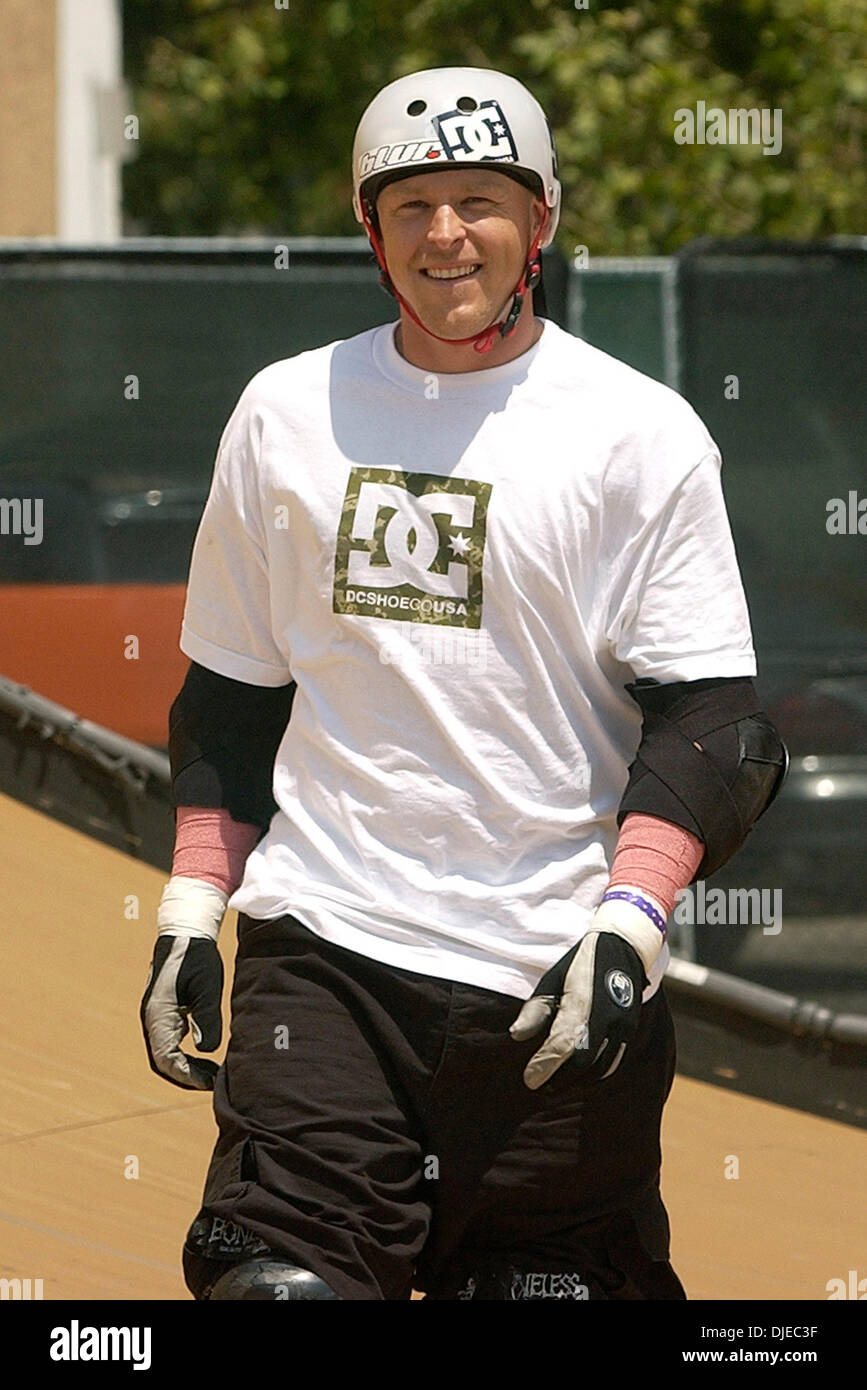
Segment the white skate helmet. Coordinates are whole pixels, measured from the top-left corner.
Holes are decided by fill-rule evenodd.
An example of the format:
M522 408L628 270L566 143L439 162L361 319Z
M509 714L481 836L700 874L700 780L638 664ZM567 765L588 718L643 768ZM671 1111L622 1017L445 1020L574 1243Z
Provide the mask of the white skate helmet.
M495 163L539 193L550 211L542 246L550 245L559 221L561 194L553 137L542 107L525 87L513 77L492 70L460 67L427 70L401 78L387 85L369 104L357 127L353 150L353 204L356 220L363 223L362 197L373 213L376 197L383 185L402 173L445 168L456 162L473 166Z
M480 68L441 68L414 73L390 83L370 102L357 127L353 149L353 208L357 220L363 223L380 267L382 284L421 328L441 341L456 345L471 342L480 353L490 350L497 335L504 339L514 331L527 290L538 284L541 275L540 250L552 242L560 216L561 188L557 175L557 158L550 127L541 106L522 84L507 74ZM391 283L380 238L375 206L377 195L386 184L411 174L453 167L486 167L493 163L505 174L526 185L545 202L546 216L528 252L524 273L511 294L511 307L505 319L468 338L446 339L432 333Z

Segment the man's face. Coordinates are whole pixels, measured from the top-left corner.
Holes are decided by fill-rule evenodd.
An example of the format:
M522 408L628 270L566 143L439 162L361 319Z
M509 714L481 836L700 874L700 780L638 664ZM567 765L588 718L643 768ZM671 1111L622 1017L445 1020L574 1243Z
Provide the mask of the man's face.
M430 331L447 338L463 338L483 330L500 315L521 276L532 239L538 230L544 211L544 202L509 176L495 170L472 168L420 173L385 186L376 203L387 266L393 283Z

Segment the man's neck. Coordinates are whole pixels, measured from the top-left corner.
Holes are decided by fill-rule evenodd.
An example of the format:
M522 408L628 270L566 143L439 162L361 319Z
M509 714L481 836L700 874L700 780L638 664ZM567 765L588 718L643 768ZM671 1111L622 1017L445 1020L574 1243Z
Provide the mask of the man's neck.
M506 339L496 336L490 351L483 353L477 352L472 343L458 344L442 342L428 334L403 312L395 333L395 346L402 357L417 368L435 374L454 374L483 370L503 365L521 356L537 343L544 329L544 321L534 317L532 303L528 301L524 305L514 332Z

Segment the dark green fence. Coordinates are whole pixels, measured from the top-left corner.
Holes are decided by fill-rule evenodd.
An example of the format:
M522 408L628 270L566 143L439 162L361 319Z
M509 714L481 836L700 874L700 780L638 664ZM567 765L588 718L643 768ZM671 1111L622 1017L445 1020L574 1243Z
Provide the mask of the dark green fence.
M806 244L752 241L696 244L678 259L680 390L696 408L722 448L726 493L745 586L751 598L753 623L766 663L799 657L867 669L867 242ZM831 499L845 504L845 531L829 533Z
M45 537L40 547L0 547L0 582L180 582L185 578L191 545L208 487L220 433L246 381L266 364L396 319L396 302L382 290L372 252L364 238L271 242L132 240L110 247L58 247L0 242L0 491L4 496L37 495L44 500ZM543 257L548 315L566 326L568 271L562 255L552 250Z

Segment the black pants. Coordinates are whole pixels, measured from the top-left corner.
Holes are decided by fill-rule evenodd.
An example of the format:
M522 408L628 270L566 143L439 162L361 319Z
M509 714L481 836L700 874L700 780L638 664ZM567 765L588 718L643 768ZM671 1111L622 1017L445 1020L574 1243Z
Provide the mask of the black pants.
M661 1112L675 1073L674 1027L662 989L643 1007L638 1034L615 1075L602 1083L577 1082L562 1069L535 1093L523 1085L522 1070L543 1039L515 1043L507 1032L522 1004L514 997L387 966L322 940L290 916L264 923L239 915L231 1037L213 1096L219 1132L200 1211L188 1237L183 1260L188 1287L202 1299L229 1264L269 1249L322 1277L342 1299L406 1300L414 1287L432 1298L534 1298L683 1299L684 1291L668 1262L668 1220L659 1193Z

